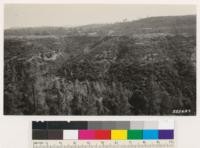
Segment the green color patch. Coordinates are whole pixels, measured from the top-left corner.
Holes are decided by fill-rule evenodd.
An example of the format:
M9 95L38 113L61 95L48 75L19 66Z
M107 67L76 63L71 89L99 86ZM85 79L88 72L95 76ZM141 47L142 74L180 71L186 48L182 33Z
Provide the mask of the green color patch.
M143 139L143 130L128 130L128 139Z

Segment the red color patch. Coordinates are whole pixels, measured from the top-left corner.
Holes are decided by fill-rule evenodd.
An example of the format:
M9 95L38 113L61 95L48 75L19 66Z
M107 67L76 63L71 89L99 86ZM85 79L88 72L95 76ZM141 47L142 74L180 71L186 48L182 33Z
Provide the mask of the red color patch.
M111 138L111 130L96 130L95 133L95 139L100 140L106 140L106 139L110 140Z

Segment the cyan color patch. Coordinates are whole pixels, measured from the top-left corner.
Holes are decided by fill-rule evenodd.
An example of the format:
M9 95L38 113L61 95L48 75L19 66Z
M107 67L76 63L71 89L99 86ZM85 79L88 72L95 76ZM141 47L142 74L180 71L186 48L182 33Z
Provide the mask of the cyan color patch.
M143 139L148 140L157 140L158 138L158 130L143 130Z

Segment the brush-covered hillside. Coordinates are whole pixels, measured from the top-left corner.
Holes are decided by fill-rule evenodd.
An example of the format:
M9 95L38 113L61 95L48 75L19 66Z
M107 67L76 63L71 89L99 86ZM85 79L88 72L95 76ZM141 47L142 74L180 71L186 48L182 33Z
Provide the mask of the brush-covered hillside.
M196 112L196 16L185 16L153 17L130 22L125 22L110 24L89 25L71 28L57 27L25 28L5 30L4 37L4 114L20 115L24 114L29 115L194 115Z

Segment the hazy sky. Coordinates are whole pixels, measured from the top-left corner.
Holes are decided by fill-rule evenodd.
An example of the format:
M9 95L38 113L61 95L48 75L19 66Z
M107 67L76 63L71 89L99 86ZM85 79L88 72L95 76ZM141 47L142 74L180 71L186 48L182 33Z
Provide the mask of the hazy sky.
M58 4L60 5L46 4L41 5L33 4L6 4L4 11L4 28L19 27L24 27L47 26L73 26L89 24L100 23L109 23L122 21L123 19L132 20L140 18L148 17L153 16L186 15L191 14L196 14L196 7L193 5L129 5L90 5L86 4L80 5L70 5Z

